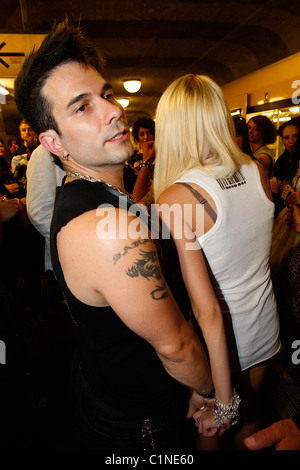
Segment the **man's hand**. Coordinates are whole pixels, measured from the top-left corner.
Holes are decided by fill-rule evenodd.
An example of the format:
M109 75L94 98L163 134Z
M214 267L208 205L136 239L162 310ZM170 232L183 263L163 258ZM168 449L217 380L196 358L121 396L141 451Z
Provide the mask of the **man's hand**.
M194 391L191 396L189 402L189 409L187 414L187 418L189 418L193 417L194 413L198 411L201 408L206 405L206 399Z
M285 420L281 420L276 422L269 427L261 430L250 436L245 439L244 442L247 448L251 450L259 450L270 447L275 445L275 450L300 450L300 430L292 419L287 419Z

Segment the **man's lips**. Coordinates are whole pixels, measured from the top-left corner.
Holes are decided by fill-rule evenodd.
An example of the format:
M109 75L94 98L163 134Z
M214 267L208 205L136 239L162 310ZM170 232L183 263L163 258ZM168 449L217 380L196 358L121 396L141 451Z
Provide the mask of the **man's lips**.
M117 133L110 139L107 140L107 142L111 142L118 141L118 142L123 141L127 139L127 133L128 133L127 129L124 129L124 130Z

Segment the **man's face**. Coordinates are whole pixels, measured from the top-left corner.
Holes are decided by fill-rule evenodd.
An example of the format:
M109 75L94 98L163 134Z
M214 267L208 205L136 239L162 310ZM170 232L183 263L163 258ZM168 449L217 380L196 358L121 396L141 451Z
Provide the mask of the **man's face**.
M43 90L44 95L52 105L52 111L60 132L59 137L63 148L70 156L77 163L87 168L96 169L100 167L124 163L133 153L133 149L129 136L128 126L123 109L115 100L111 87L93 67L86 68L77 63L73 62L58 67L45 83Z
M35 132L31 129L30 125L26 123L22 123L20 126L20 135L25 144L30 137L35 135Z

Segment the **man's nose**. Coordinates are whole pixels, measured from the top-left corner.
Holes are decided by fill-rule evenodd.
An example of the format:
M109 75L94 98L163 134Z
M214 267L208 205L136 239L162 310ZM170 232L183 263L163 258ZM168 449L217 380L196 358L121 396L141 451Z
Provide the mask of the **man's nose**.
M123 108L116 100L112 101L104 100L104 108L99 106L99 112L102 116L104 119L105 124L110 124L112 121L122 119L120 118L125 117L125 113Z

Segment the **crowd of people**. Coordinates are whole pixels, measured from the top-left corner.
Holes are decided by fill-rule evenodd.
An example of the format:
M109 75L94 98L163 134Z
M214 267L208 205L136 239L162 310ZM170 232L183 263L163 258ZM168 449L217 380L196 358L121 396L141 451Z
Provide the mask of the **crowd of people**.
M24 281L26 293L24 308L27 315L43 321L40 300L40 274L46 272L67 306L78 333L72 368L76 401L74 424L76 435L87 449L111 451L190 451L206 449L256 449L276 445L280 448L300 448L300 431L292 419L276 423L269 428L261 430L258 396L268 365L287 344L281 332L285 317L299 325L299 200L300 120L291 120L278 130L286 150L276 161L269 145L276 140L277 130L266 116L232 119L220 87L209 77L189 73L173 81L162 94L156 112L156 121L144 117L135 122L131 137L125 113L103 77L103 58L88 42L80 28L74 28L66 21L55 26L40 45L25 61L15 83L15 100L22 119L19 132L24 146L6 156L4 142L0 142L1 186L1 261L12 268L1 277L1 286L10 300L20 277ZM26 250L14 260L11 247L21 239L26 241ZM281 237L289 235L289 246Z

